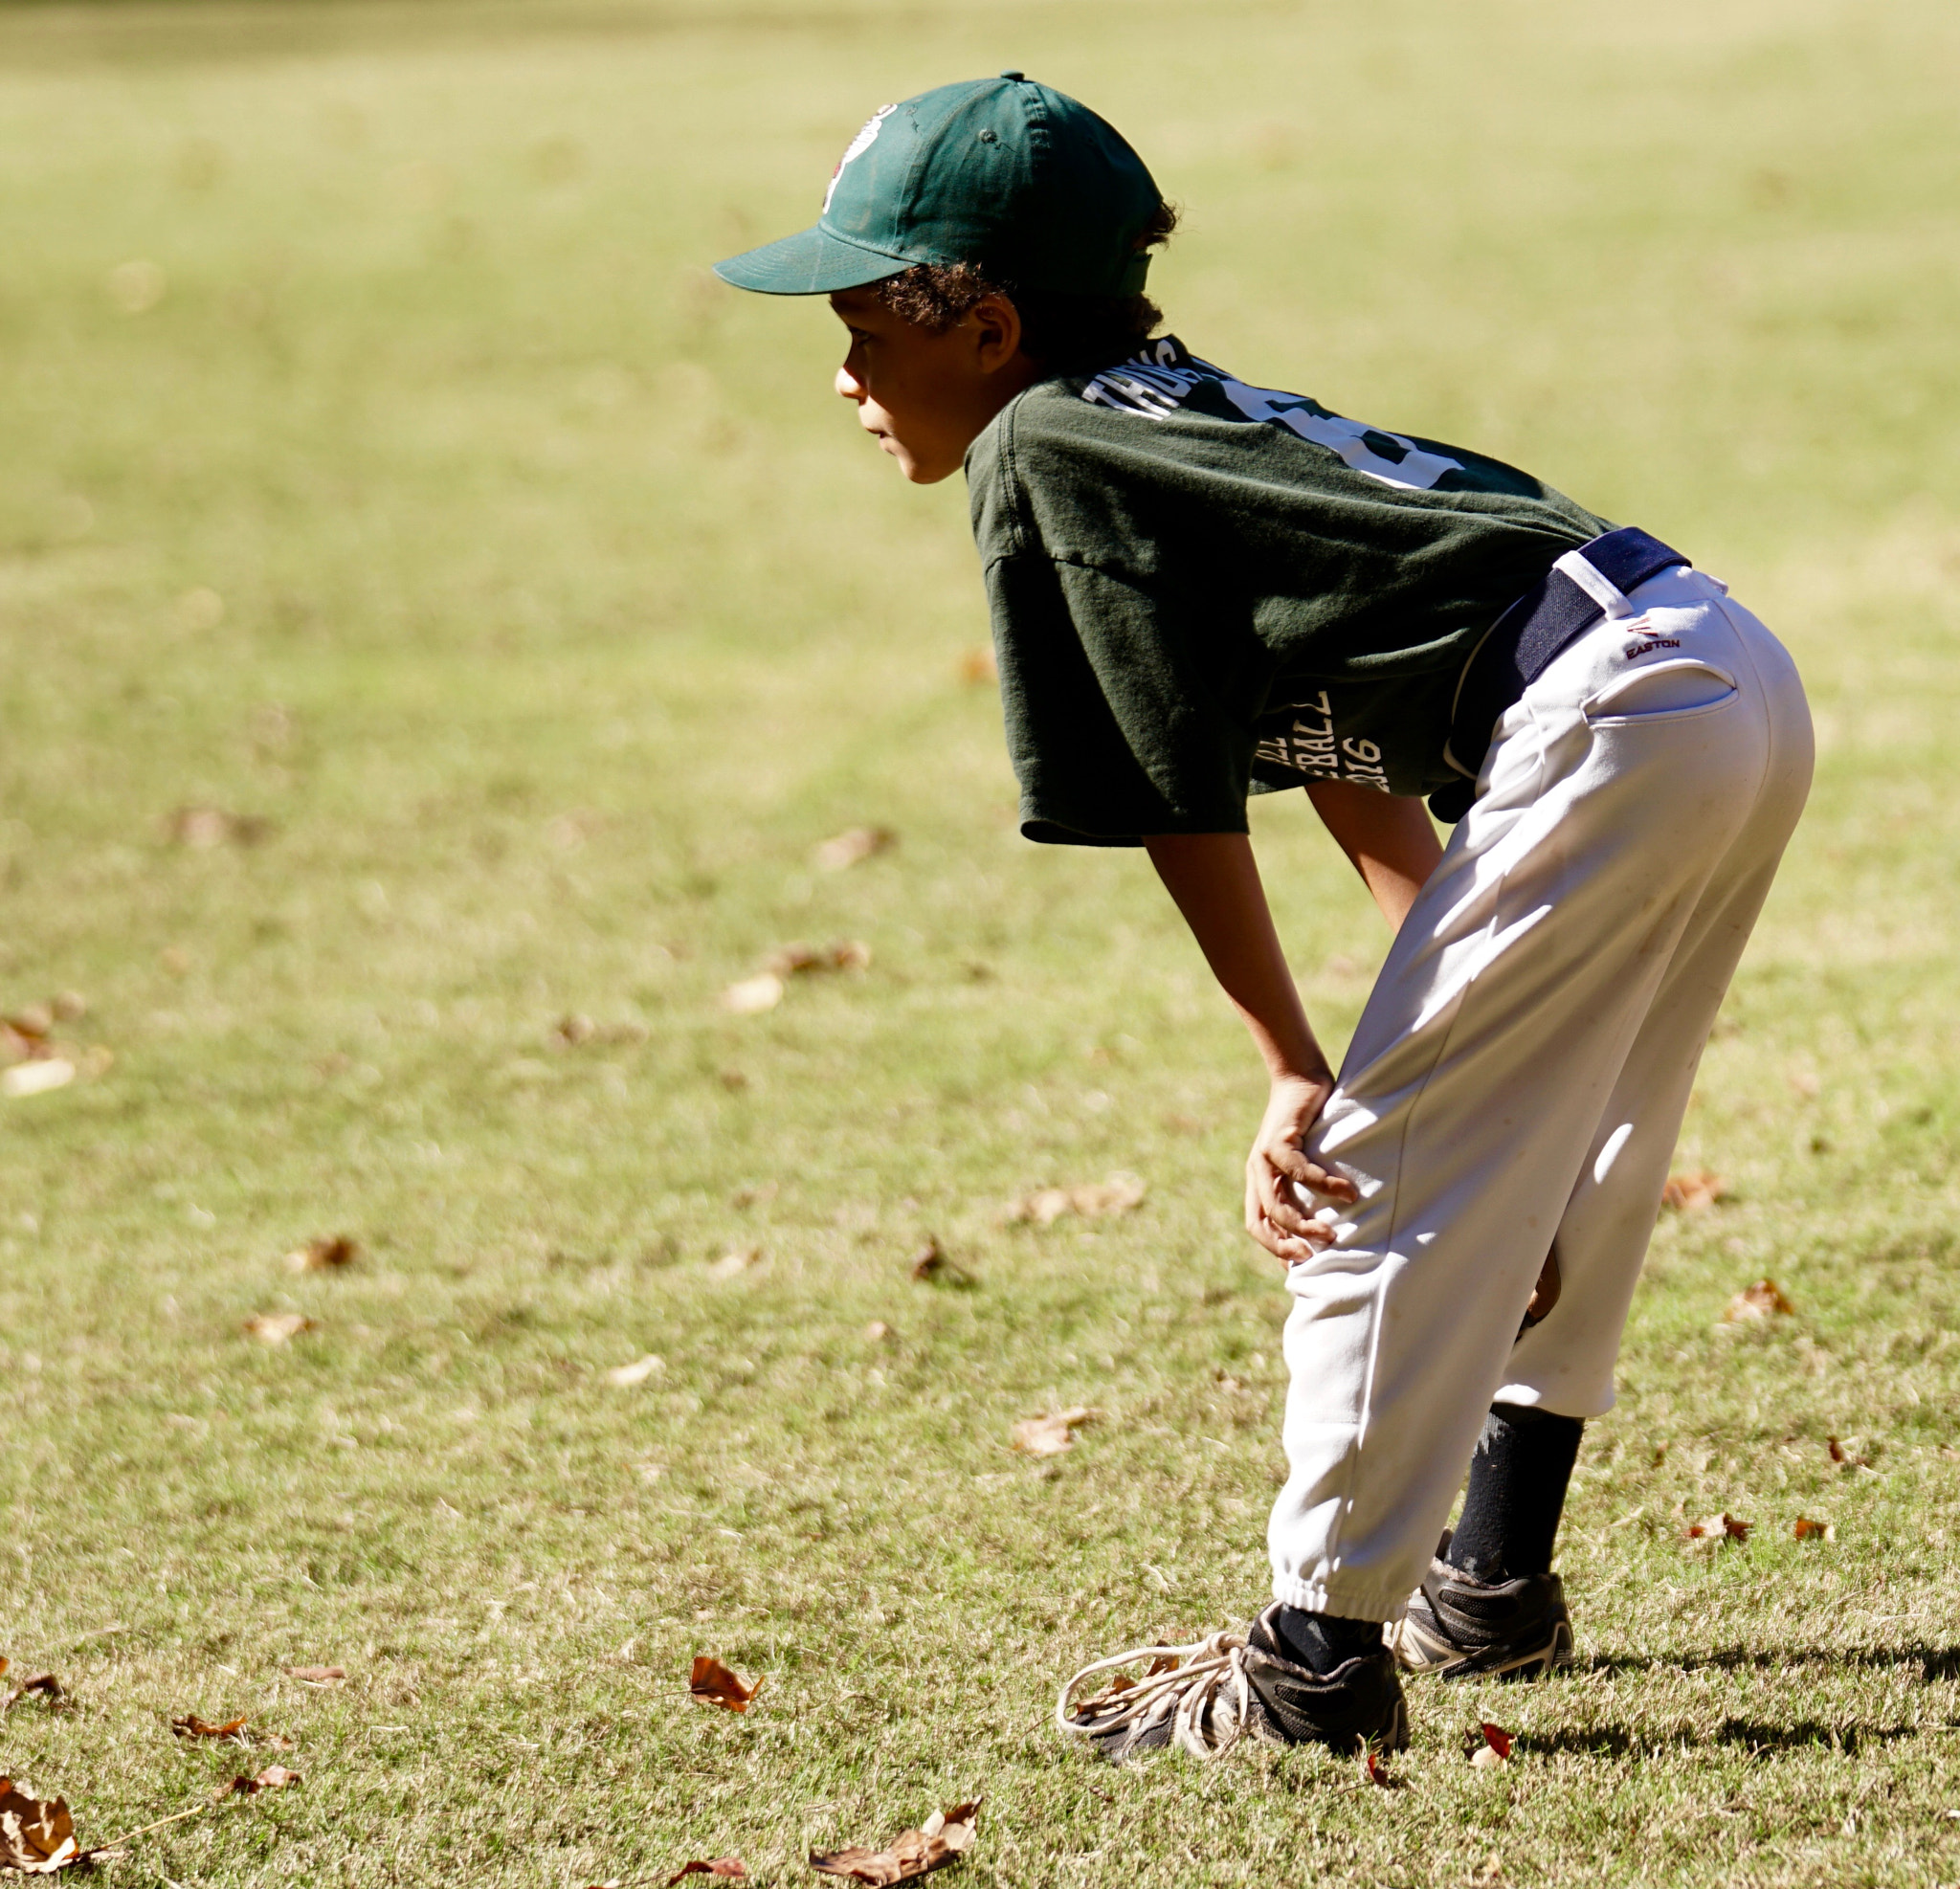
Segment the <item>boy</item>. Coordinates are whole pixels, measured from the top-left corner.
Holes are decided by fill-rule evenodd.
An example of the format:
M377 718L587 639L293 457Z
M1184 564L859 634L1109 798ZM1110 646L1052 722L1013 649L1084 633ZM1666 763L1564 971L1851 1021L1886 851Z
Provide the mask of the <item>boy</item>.
M1793 666L1761 624L1658 540L1599 519L1520 471L1457 448L1345 420L1304 397L1249 386L1154 334L1147 255L1174 222L1143 163L1112 128L1079 103L1013 71L884 107L844 152L815 228L718 265L724 279L764 293L828 295L851 340L835 387L909 479L929 484L964 466L987 580L1024 833L1053 843L1144 846L1267 1065L1270 1098L1245 1169L1247 1230L1288 1268L1286 1480L1268 1527L1274 1599L1243 1631L1098 1661L1064 1687L1057 1717L1113 1759L1165 1743L1212 1756L1241 1736L1399 1749L1408 1733L1398 1672L1536 1675L1571 1657L1571 1626L1549 1554L1584 1420L1611 1408L1613 1362L1701 1050L1809 787L1811 727ZM1337 1081L1300 1007L1247 841L1246 793L1301 785L1396 932ZM1082 1678L1147 1656L1144 1681L1071 1705ZM1459 1524L1430 1556L1467 1458L1471 1475ZM1420 797L1456 831L1440 850Z

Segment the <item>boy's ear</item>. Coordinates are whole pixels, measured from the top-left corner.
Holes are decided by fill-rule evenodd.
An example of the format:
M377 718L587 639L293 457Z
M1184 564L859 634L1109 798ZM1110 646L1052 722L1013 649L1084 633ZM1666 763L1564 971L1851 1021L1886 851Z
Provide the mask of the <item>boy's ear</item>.
M1020 313L1010 297L997 292L990 292L969 310L981 367L991 372L1012 362L1022 350L1023 328Z

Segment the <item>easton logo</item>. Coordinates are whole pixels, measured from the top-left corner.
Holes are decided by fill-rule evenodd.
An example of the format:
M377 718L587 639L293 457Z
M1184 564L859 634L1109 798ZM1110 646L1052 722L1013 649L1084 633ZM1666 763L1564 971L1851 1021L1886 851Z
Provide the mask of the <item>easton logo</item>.
M1655 637L1642 641L1632 641L1625 646L1624 655L1629 658L1638 657L1665 649L1678 649L1682 646L1679 639Z
M861 127L845 150L833 173L824 196L822 211L828 212L843 169L875 143L884 122L898 107L894 103L882 106Z

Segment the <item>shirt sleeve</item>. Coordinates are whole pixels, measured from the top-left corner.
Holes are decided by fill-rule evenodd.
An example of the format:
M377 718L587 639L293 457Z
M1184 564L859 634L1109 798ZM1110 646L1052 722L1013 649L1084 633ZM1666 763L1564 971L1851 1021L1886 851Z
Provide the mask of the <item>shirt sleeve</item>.
M1193 610L1180 601L1092 566L1023 552L991 565L988 581L1010 752L1021 791L1020 829L1031 841L1125 847L1157 833L1247 832L1245 807L1254 744L1250 724L1227 707L1220 690L1220 656Z

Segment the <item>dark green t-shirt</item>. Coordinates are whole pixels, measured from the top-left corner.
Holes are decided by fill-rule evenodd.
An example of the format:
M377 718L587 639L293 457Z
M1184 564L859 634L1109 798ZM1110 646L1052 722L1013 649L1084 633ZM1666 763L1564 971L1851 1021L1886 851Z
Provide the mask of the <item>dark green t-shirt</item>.
M1246 794L1339 777L1398 794L1428 793L1462 778L1443 756L1457 681L1469 654L1499 614L1564 553L1611 526L1523 472L1480 455L1344 420L1306 397L1245 386L1167 338L1101 374L1044 380L1015 398L974 442L966 458L974 533L985 565L1012 757L1022 791L1021 829L1033 840L1123 846L1154 833L1246 831Z

